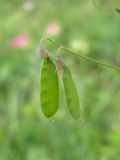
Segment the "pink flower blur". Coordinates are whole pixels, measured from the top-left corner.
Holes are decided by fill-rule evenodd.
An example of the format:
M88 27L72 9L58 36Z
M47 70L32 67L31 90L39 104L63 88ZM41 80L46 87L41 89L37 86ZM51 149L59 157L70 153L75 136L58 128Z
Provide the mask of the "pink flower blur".
M33 9L34 5L33 6L33 2L29 1L27 1L23 4L23 8L26 10L30 10Z
M50 35L55 35L59 34L60 30L60 26L56 23L54 22L52 22L48 24L46 28L47 33L52 34Z
M9 46L12 48L21 48L25 46L26 44L27 46L28 41L28 37L26 35L22 34L19 35L9 41Z

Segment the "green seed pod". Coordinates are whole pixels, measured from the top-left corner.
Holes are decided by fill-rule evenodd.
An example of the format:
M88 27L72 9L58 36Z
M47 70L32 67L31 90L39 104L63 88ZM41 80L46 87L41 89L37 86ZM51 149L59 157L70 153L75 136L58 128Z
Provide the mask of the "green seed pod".
M57 71L56 66L53 61L49 58L45 58L44 60L43 58L43 61L41 65L40 82L40 101L42 109L43 112L46 117L50 117L55 114L58 108L59 102L59 85Z
M68 105L69 110L72 116L76 119L78 119L80 116L80 105L79 98L76 87L74 81L72 77L72 75L70 71L66 65L64 65L63 68L63 82L65 90L67 103Z

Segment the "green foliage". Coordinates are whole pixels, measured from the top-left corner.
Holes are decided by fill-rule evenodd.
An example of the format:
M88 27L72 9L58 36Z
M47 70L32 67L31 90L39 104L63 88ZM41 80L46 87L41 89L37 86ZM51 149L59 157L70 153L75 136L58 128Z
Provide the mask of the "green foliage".
M118 0L104 0L106 1L102 0L92 0L94 5L97 7L95 8L97 8L104 12L110 12L115 9L115 8L120 7L120 1Z
M58 112L51 119L47 119L42 116L39 99L39 75L40 61L36 48L38 47L40 39L46 35L51 36L56 40L76 52L83 51L88 56L114 65L120 67L120 46L119 42L120 38L120 16L110 9L107 13L100 9L98 11L91 1L87 0L79 0L75 1L71 0L54 0L50 1L44 0L36 0L32 1L33 5L32 9L26 10L23 0L19 1L1 0L0 3L0 64L0 160L22 160L20 159L34 160L38 159L43 160L99 160L103 159L108 160L120 160L120 153L119 155L120 138L120 75L118 71L102 67L98 65L72 55L68 55L62 51L63 57L67 66L70 68L77 86L78 94L80 95L82 104L81 105L84 111L84 123L79 120L74 120L65 109L67 106L63 86L60 80L60 106ZM19 48L12 48L10 45L10 40L21 33L27 35L29 40L28 44L26 46ZM59 33L55 35L47 32L47 27L50 22L54 22L58 24L60 28ZM57 48L50 42L45 42L49 51L55 56ZM106 10L106 5L102 3L104 7Z
M120 9L115 9L115 10L119 15L120 13Z

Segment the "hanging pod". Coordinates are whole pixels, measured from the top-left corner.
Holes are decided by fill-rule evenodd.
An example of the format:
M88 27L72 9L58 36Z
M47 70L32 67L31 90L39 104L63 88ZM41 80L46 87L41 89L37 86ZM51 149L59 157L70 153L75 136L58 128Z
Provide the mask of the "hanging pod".
M67 104L70 112L73 117L73 118L78 119L80 116L80 108L79 95L78 95L76 87L74 81L72 77L72 75L69 69L66 65L63 65L63 74L62 72L63 82L64 86L66 95Z
M44 58L41 65L40 76L40 99L41 107L43 112L46 117L50 117L54 115L56 112L58 108L59 102L59 85L57 71L55 63L48 57L46 58Z

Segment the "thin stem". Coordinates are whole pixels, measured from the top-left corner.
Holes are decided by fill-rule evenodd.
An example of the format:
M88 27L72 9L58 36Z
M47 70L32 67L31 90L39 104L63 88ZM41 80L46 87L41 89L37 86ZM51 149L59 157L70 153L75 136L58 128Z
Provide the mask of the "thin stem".
M47 39L48 40L57 46L58 46L67 51L66 53L70 53L81 57L85 59L89 60L101 65L106 66L106 67L115 69L120 70L120 67L109 65L111 64L107 64L97 60L84 55L82 55L85 53L81 52L83 51L80 52L82 53L83 53L83 54L81 54L79 53L75 53L77 52L72 51L69 49L65 47L58 42L48 37L47 37L43 40Z

